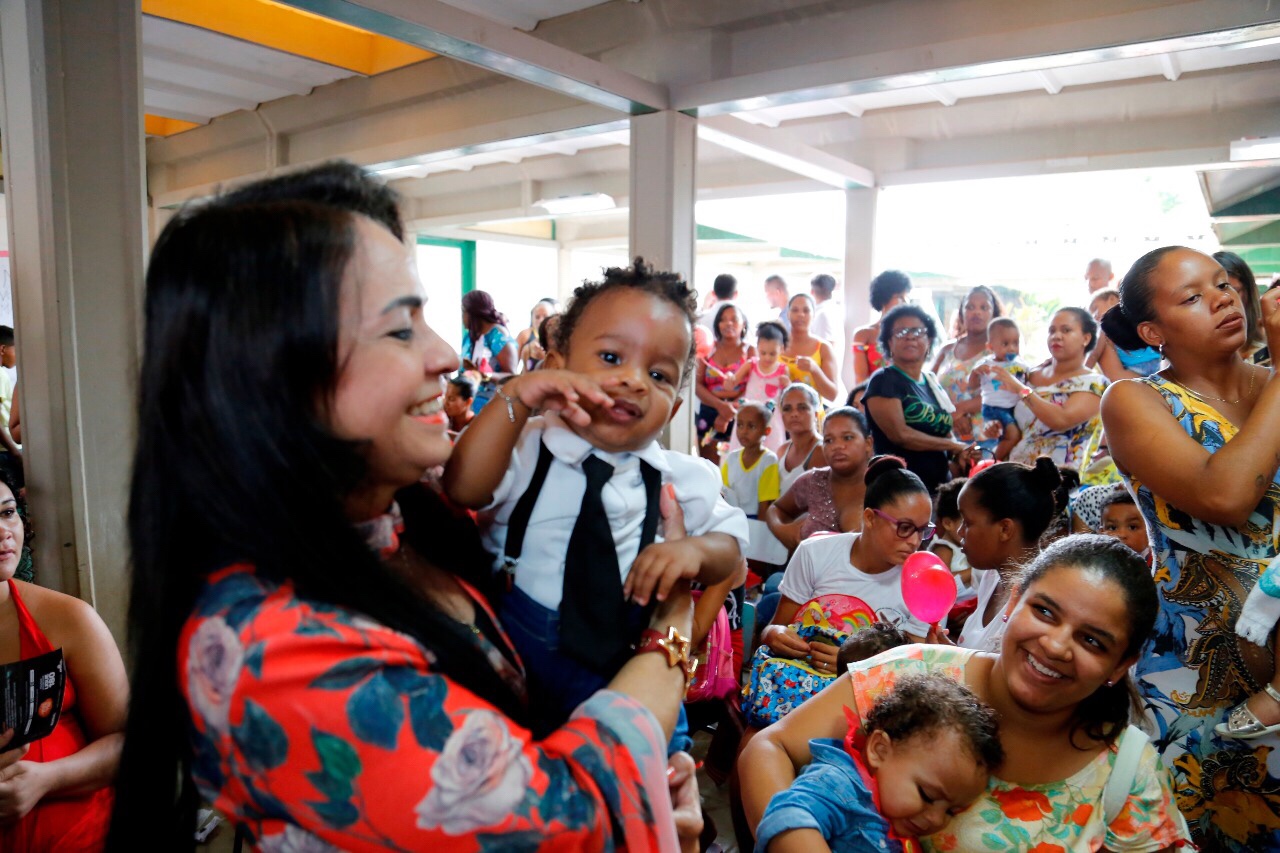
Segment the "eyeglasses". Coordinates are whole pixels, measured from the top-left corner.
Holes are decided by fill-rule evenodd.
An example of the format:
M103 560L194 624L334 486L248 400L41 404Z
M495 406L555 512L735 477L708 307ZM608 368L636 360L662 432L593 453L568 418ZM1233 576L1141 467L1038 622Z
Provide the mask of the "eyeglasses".
M918 338L927 336L928 332L927 328L920 326L911 326L897 329L893 334L894 338L902 339L909 338Z
M897 519L878 509L872 508L873 512L895 526L895 532L899 538L908 539L915 533L919 533L921 542L927 541L935 534L936 526L931 522L922 527L916 525L911 521Z

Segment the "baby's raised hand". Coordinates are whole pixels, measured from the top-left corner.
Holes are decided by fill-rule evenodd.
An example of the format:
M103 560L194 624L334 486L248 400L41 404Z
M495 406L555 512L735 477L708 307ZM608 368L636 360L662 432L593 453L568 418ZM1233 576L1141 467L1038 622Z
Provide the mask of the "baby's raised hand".
M664 601L674 585L681 580L693 580L701 571L702 555L698 548L688 539L649 544L637 557L624 583L623 596L643 606L654 596L660 601Z
M559 412L565 419L580 426L588 426L591 422L591 416L582 406L585 401L601 407L611 406L613 401L596 382L579 374L565 370L551 369L541 369L519 375L502 385L502 391L506 396L516 399L531 409L540 409Z

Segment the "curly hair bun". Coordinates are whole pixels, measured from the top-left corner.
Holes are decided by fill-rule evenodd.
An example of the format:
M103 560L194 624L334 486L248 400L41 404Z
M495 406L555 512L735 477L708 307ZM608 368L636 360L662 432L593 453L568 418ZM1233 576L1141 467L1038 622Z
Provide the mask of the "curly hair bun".
M1041 456L1036 459L1031 472L1031 480L1035 487L1048 491L1054 491L1062 482L1062 476L1056 464L1048 456Z

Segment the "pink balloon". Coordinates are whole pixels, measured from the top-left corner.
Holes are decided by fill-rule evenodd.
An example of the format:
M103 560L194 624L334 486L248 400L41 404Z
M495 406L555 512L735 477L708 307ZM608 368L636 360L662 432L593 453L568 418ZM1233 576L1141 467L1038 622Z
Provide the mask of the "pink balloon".
M940 622L947 614L956 601L957 587L953 576L945 564L936 554L926 551L912 553L904 562L901 578L901 590L906 606L916 618L928 624Z

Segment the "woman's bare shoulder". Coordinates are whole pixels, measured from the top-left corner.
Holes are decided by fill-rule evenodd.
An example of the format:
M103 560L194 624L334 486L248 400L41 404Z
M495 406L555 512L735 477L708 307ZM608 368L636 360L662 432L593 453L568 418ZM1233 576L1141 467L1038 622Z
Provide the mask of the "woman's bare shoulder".
M105 624L95 609L88 603L74 596L22 581L15 580L20 595L31 616L54 647L72 644L77 639L106 630Z

